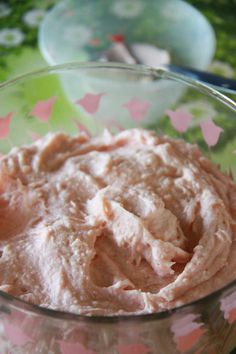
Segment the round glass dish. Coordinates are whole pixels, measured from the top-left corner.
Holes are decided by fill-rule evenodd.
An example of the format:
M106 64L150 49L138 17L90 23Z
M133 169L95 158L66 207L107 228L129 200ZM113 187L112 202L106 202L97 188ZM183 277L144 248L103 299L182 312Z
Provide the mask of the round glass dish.
M148 43L166 50L170 55L172 64L177 64L193 68L206 69L210 63L215 51L215 33L207 18L188 2L176 0L135 0L109 0L95 0L90 2L85 0L62 0L46 14L39 28L39 47L44 58L50 65L62 64L73 61L98 61L111 46L113 42L124 39L128 44L135 43Z
M164 134L198 144L205 154L216 163L227 173L236 174L236 104L225 96L195 81L162 69L155 70L147 67L112 64L101 64L91 63L83 64L73 63L49 68L0 84L0 153L5 154L14 146L30 143L50 131L63 131L73 135L82 130L92 135L97 134L106 128L113 132L132 127L141 127L154 130L159 134ZM1 353L44 354L121 354L130 353L134 354L213 353L228 354L236 345L236 280L222 289L194 302L170 311L145 315L113 316L108 317L84 316L51 310L32 305L0 291L0 339ZM182 93L178 100L172 100L173 92L167 89L169 81ZM69 88L61 83L73 78L77 78ZM162 98L168 98L162 106Z

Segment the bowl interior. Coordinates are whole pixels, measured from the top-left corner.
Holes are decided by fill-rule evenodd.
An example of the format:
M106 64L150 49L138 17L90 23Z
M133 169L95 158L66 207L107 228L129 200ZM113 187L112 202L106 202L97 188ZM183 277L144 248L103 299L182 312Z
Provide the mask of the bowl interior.
M0 91L0 152L4 154L12 147L32 142L49 131L62 131L72 134L82 130L92 135L100 133L106 128L114 132L129 128L141 127L155 130L159 134L164 134L183 139L191 143L197 143L206 154L226 171L236 173L236 117L235 110L236 104L215 91L198 83L161 69L157 70L136 66L94 64L74 64L49 68L2 85ZM181 92L179 98L176 102L176 96ZM65 90L65 81L68 85Z
M105 128L115 133L127 128L141 127L154 130L158 134L166 134L172 137L183 139L187 142L198 144L204 154L220 165L222 169L236 175L236 104L215 91L194 81L166 71L137 66L116 65L112 64L108 65L93 63L82 64L74 63L45 69L22 77L0 85L0 153L5 154L14 146L31 143L50 131L61 131L71 134L82 132L91 135L99 134ZM79 352L85 348L88 353L108 353L139 352L134 349L139 348L141 353L194 353L215 352L213 346L218 347L221 353L228 353L235 344L235 300L235 281L231 285L195 302L171 311L151 315L102 318L80 316L40 308L16 299L10 295L0 292L0 319L4 325L0 335L0 342L8 345L7 349L12 348L12 352L19 348L19 353L35 353L35 348L40 352L62 353ZM169 90L170 84L182 93L177 102L173 98L173 90ZM71 81L70 94L63 83ZM21 335L24 340L15 342ZM9 348L9 339L12 344ZM157 117L153 122L152 117Z

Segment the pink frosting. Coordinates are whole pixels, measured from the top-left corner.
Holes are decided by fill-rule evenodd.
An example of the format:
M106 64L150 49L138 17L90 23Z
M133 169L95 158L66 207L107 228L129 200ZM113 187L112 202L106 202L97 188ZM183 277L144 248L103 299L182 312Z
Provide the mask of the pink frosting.
M54 309L84 314L99 314L104 315L138 313L145 313L165 310L199 298L221 287L236 277L236 242L235 238L236 198L236 186L230 177L224 174L201 154L197 147L168 137L157 137L154 133L144 130L135 129L125 131L113 136L106 130L103 135L92 138L82 133L74 138L61 133L49 134L30 145L14 149L0 161L0 226L1 232L0 289L29 302Z

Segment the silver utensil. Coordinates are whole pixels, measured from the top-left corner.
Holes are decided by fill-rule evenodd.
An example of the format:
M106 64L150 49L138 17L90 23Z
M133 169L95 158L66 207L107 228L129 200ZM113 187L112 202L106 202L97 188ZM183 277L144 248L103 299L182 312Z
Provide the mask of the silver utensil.
M119 62L130 64L142 64L154 67L162 67L166 68L171 71L177 73L190 77L196 80L206 84L216 89L221 92L229 94L236 94L236 80L231 79L220 76L212 73L183 66L176 65L170 63L170 56L168 52L164 50L158 48L152 45L144 43L135 43L131 45L126 45L128 44L121 42L123 43L114 43L112 47L107 51L104 54L100 60L106 61L110 61Z

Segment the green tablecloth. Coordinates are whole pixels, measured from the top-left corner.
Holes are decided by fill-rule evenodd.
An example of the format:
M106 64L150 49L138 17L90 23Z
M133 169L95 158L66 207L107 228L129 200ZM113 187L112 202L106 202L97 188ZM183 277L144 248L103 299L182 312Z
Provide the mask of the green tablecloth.
M37 48L37 38L38 26L42 17L45 15L46 11L59 1L57 0L28 0L22 1L16 0L0 1L0 82L9 78L14 77L22 73L42 67L46 65ZM205 14L213 26L216 33L217 41L217 46L215 55L210 70L224 75L224 76L236 78L236 0L190 0L188 1Z
M47 65L38 50L37 43L38 26L42 18L51 7L59 1L55 0L26 0L22 1L16 0L0 1L0 81L4 81L29 71L40 68ZM213 26L216 33L217 43L216 52L209 70L223 75L230 78L236 78L236 0L188 0L205 15Z

